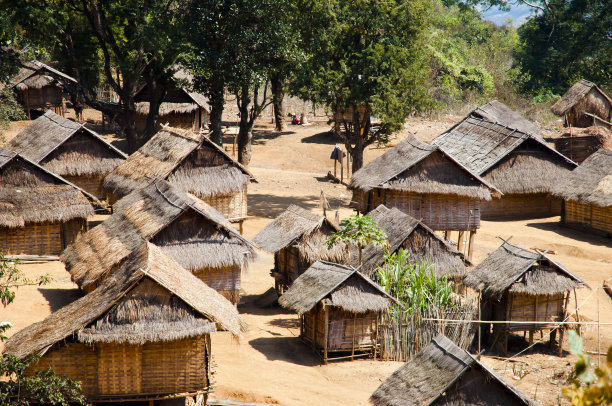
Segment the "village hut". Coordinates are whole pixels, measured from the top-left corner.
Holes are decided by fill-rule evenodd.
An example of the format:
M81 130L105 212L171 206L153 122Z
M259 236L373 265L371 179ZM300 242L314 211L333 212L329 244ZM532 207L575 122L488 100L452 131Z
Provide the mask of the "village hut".
M236 309L224 298L183 268L162 250L152 244L146 243L133 252L109 278L96 290L53 313L45 319L18 332L6 342L4 352L22 359L32 355L41 355L40 359L31 364L27 371L30 375L51 367L55 373L81 382L83 394L89 402L150 401L179 398L204 405L211 386L211 348L210 333L214 332L217 325L237 336L240 332L240 320Z
M42 166L48 170L63 177L101 200L106 199L106 194L102 187L103 178L127 158L125 154L84 125L62 117L49 110L43 115L35 120L11 140L7 145L8 149L15 151Z
M487 121L499 124L503 126L519 130L523 133L528 134L534 137L542 138L541 132L538 126L504 104L496 100L494 100L474 109L471 113L472 116L483 119Z
M534 406L538 404L518 389L508 384L492 370L466 351L460 348L444 335L437 335L430 343L383 382L371 396L370 401L374 406L434 406L451 405L455 406L470 405L523 405Z
M326 239L340 229L323 215L317 215L296 205L291 205L254 237L253 242L257 247L274 254L274 267L269 274L275 278L275 288L279 294L285 292L293 282L311 266L317 260L339 263L345 263L348 259L348 248L343 244L337 244L329 250L325 243Z
M109 193L111 202L115 202L120 198L141 187L145 183L156 177L169 181L172 185L201 199L216 209L232 222L242 223L247 216L247 189L249 182L257 182L251 172L233 159L220 147L204 135L190 131L171 128L164 128L121 164L114 169L104 180L104 187Z
M596 85L589 81L582 79L575 84L551 107L551 111L558 116L563 117L565 126L578 127L603 126L612 129L612 99L607 95Z
M460 163L453 157L437 146L427 144L411 135L397 145L353 174L350 185L353 192L351 206L360 212L367 213L382 204L390 208L394 207L421 221L433 230L467 232L470 248L473 241L474 234L480 226L480 213L481 201L491 200L492 193L498 192L491 184Z
M460 286L467 272L466 265L472 265L469 259L452 245L437 234L422 222L395 208L390 209L382 204L368 214L387 235L388 243L387 247L381 247L370 244L363 249L362 256L361 273L373 279L376 275L378 267L384 265L386 253L396 253L401 247L410 255L409 259L411 263L416 263L426 261L434 265L438 275L445 275L454 282L456 286ZM351 264L359 267L357 250L353 249L351 253Z
M90 202L96 199L78 187L14 152L0 148L0 253L12 255L21 254L45 256L57 255L79 235L87 230L87 218L94 215L94 210Z
M601 149L589 157L566 178L557 188L556 194L564 199L563 210L561 220L563 224L570 226L584 229L608 236L612 236L612 151Z
M194 196L183 192L162 180L156 180L147 186L128 195L116 205L113 215L80 237L62 253L61 257L74 282L87 292L91 291L116 269L117 264L144 241L149 241L159 246L181 265L235 304L240 300L241 271L255 255L255 247L234 228L220 213Z
M565 267L551 258L544 252L527 250L504 241L502 245L471 271L464 280L465 284L480 293L481 320L487 320L508 322L494 324L491 349L497 344L502 352L506 353L509 333L518 331L529 332L529 343L533 344L533 333L538 330L552 329L550 344L554 343L557 327L559 327L559 353L561 353L565 326L562 322L567 319L568 304L572 290L575 296L575 289L588 286L583 280L573 274ZM485 340L487 340L491 328L483 327Z
M548 217L561 214L561 200L551 195L553 186L558 183L576 167L575 163L546 144L541 138L512 127L488 120L472 112L466 118L446 132L435 139L433 143L471 171L496 187L503 195L499 198L483 201L480 207L481 218L527 218Z
M317 353L322 354L324 364L330 358L330 353L338 354L334 359L352 359L359 355L368 355L373 352L376 357L378 321L382 311L390 304L397 301L378 285L352 267L318 260L300 276L279 299L280 305L298 313L300 321L300 335Z
M75 79L47 65L38 61L32 61L24 64L18 73L10 82L9 87L15 91L17 100L23 107L29 119L31 119L33 110L42 112L48 109L53 109L57 114L64 115L63 84L71 82L77 84Z
M592 126L585 128L574 128L570 127L559 137L554 139L555 149L575 162L580 164L592 154L601 148L612 150L612 132L601 126Z

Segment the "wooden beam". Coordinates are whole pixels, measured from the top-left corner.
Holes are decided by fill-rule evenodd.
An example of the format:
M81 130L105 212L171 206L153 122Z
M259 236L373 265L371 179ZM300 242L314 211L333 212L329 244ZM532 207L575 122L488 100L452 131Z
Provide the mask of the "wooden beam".
M325 314L325 318L324 339L324 362L325 366L327 364L328 356L328 351L327 353L328 347L328 326L329 322L328 313L328 306L324 306Z

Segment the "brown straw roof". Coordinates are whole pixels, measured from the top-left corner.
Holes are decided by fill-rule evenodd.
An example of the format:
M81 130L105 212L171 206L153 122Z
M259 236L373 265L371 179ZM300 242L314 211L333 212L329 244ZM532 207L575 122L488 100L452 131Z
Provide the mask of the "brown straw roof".
M485 375L488 382L497 384L515 400L516 404L537 405L537 403L529 398L522 392L508 384L492 370L481 363L464 350L455 345L451 340L440 334L410 360L397 370L378 387L369 400L376 406L422 406L431 405L448 391L452 389L462 391L461 387L453 386L464 374L475 368ZM467 403L455 403L459 405L469 404Z
M206 334L215 331L215 322L236 335L240 334L239 316L234 306L218 293L183 268L159 248L146 242L137 248L113 275L108 278L98 289L53 313L45 319L18 332L6 342L4 353L12 354L20 358L43 353L52 345L62 340L77 337L79 341L88 343L103 342L129 343L142 345L147 342L169 341Z
M494 187L436 146L424 143L411 134L404 140L353 174L351 181L351 187L368 191L374 188L382 188L419 193L430 193L449 194L487 200L491 200L491 191ZM436 169L421 166L430 158L441 160L444 164L433 165Z
M594 88L605 98L612 104L612 99L605 94L601 89L592 82L582 79L569 88L567 92L551 107L551 111L558 116L563 116L575 105L583 98Z
M472 111L471 115L482 118L490 122L496 123L509 128L513 128L530 135L541 138L541 133L538 127L532 122L528 120L515 111L511 109L504 104L496 100L494 100L479 107Z
M29 88L35 89L39 89L57 81L64 82L70 82L77 83L76 79L41 62L35 60L24 63L24 65L12 80L9 86L12 88L14 87L21 91L23 91Z
M573 200L602 207L612 207L612 152L601 148L586 159L582 164L572 171L566 179L558 184L554 194L568 200Z
M295 280L291 286L279 299L279 304L300 314L306 313L322 300L326 298L327 304L338 307L348 312L363 313L369 311L380 311L384 309L392 302L398 302L378 285L352 267L321 261L317 261Z
M134 192L117 202L114 213L105 221L77 238L75 242L64 251L60 258L65 264L73 280L82 288L93 286L113 270L115 266L144 241L152 241L168 253L182 266L190 271L246 264L255 257L255 248L250 241L243 237L220 213L194 196L174 188L168 183L162 180L157 180L140 190Z
M507 290L513 292L534 295L551 295L566 292L578 288L588 286L583 280L573 274L565 267L542 252L533 252L505 242L481 263L474 268L467 276L464 281L466 285L478 291L482 291L485 296L498 298Z

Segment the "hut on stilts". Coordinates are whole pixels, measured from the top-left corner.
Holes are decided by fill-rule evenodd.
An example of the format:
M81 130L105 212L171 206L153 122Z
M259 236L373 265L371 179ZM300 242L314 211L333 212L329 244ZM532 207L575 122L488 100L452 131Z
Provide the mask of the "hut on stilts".
M323 358L324 364L330 359L344 359L373 354L376 358L378 321L382 311L390 304L397 301L378 285L352 267L321 261L317 261L300 276L279 299L279 304L298 313L300 321L300 336Z
M144 182L156 177L167 180L174 186L203 200L224 215L229 221L238 223L241 229L243 221L247 218L247 189L249 182L257 182L251 172L233 159L221 148L204 135L190 131L171 128L164 128L106 177L103 184L109 195L112 203L131 192L141 187Z
M227 300L187 271L158 247L146 242L135 250L99 288L55 312L45 319L18 332L6 342L4 352L22 359L32 355L41 355L40 359L31 364L26 373L31 375L51 367L55 373L81 382L83 394L89 402L147 402L154 406L166 399L182 400L184 405L188 404L204 406L211 387L211 346L210 333L214 332L217 325L237 336L241 333L238 311Z
M36 118L32 116L35 110L41 113L51 108L55 113L64 116L65 106L63 96L63 84L73 82L75 85L77 80L39 61L31 61L24 64L25 65L11 81L9 86L15 91L17 100L23 107L29 119Z
M411 135L397 145L353 174L350 186L353 191L351 206L361 213L367 213L382 204L390 208L396 208L421 221L433 230L446 232L447 237L452 230L467 234L468 248L468 257L471 257L474 235L480 226L481 201L489 201L494 193L498 193L496 188L437 146L427 144Z
M466 351L457 346L445 336L439 334L430 343L383 382L371 396L370 401L374 406L415 406L511 405L522 405L535 406L539 404L528 397L518 389L508 384L492 370Z
M87 230L87 219L95 214L91 202L98 202L95 198L73 184L14 152L0 148L0 252L11 255L23 254L44 256L57 255L79 235Z
M477 174L498 189L503 195L499 198L483 202L480 207L481 216L486 219L547 217L559 215L561 211L561 200L551 195L554 184L558 183L576 167L575 163L547 145L540 137L524 132L519 129L488 120L473 112L457 125L435 139L433 143L471 171Z
M60 259L65 263L73 281L89 293L115 270L118 263L143 242L150 241L170 255L181 265L236 305L240 299L241 271L255 257L255 247L245 238L217 211L192 195L183 192L162 180L157 180L121 199L115 207L113 215L80 237L62 253Z
M550 258L545 252L525 250L504 240L502 245L471 271L463 282L480 293L480 316L482 320L501 321L507 323L497 323L493 325L493 335L490 341L490 348L498 347L502 353L507 354L508 338L510 333L520 331L529 332L529 344L533 343L534 331L551 329L550 346L554 344L557 328L559 332L559 355L561 355L564 332L566 327L563 323L567 318L569 301L572 292L579 288L588 286L583 280L573 274L561 264ZM482 325L485 341L489 341L490 326Z
M596 85L589 81L582 79L576 83L551 107L551 111L558 116L563 117L565 126L570 127L579 127L602 126L612 130L612 99L607 95Z
M103 178L127 158L125 154L84 125L62 117L49 110L43 115L35 120L17 135L7 144L7 148L16 152L75 184L102 201L108 197L102 187Z
M323 215L315 214L295 205L291 205L263 229L254 237L253 242L257 247L274 254L274 267L270 273L275 280L275 288L279 294L285 292L298 277L302 274L315 262L319 260L337 263L345 263L348 259L348 248L343 244L338 244L328 250L324 241L340 229Z
M612 151L601 149L590 156L567 177L558 187L555 194L564 199L561 221L564 225L592 231L605 236L612 236Z

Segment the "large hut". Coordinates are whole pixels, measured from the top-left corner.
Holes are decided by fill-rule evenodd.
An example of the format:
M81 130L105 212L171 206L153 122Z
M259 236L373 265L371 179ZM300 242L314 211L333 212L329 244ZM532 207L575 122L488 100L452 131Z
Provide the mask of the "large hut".
M394 207L421 221L433 230L467 232L470 245L473 240L473 235L480 226L480 213L481 201L488 201L496 190L491 184L460 163L437 146L426 144L411 135L394 147L353 174L350 186L353 191L351 206L360 212L367 213L382 204L390 208Z
M87 230L87 218L94 215L94 210L90 202L97 200L81 189L15 152L0 148L0 252L11 255L22 254L47 256L48 255L57 255L80 234Z
M27 372L31 374L52 367L55 373L81 382L83 394L89 402L148 402L155 404L164 399L180 398L186 404L206 404L207 394L211 387L211 348L210 333L214 332L217 325L235 335L240 335L240 321L237 311L227 300L187 271L154 244L145 243L135 250L98 289L53 313L49 317L18 332L6 342L4 353L13 355L21 359L33 355L41 355L40 359L31 364Z
M460 348L444 335L438 335L424 348L395 372L380 385L370 398L371 403L376 406L419 406L508 405L521 405L534 406L539 404L529 398L522 392L507 383L492 370L466 351Z
M608 236L612 236L612 151L600 149L589 157L562 182L558 186L556 194L564 199L563 211L561 218L562 223L571 226L590 230Z
M565 326L563 322L567 317L569 299L572 292L575 296L575 289L588 286L583 280L573 274L561 264L551 258L544 252L527 250L504 241L502 245L471 271L464 280L465 284L480 293L481 320L502 321L509 323L494 323L491 349L497 344L502 352L506 353L509 333L518 331L529 332L529 342L533 343L533 332L539 330L552 329L551 346L556 336L556 327L559 327L559 352L561 353ZM490 328L486 325L484 329L485 340L488 339Z
M172 185L201 199L216 209L232 222L242 223L247 216L247 189L249 182L256 182L254 176L243 166L234 160L221 148L204 135L190 131L171 128L166 128L159 132L104 179L104 188L109 192L111 203L141 187L151 179L157 177L169 181Z
M291 205L271 222L254 237L253 242L257 247L274 254L274 268L270 271L275 280L275 288L281 294L288 289L291 284L315 262L319 260L337 263L345 263L348 259L348 248L342 244L335 245L332 249L328 249L324 243L333 233L339 230L337 226L322 215L315 214L295 205Z
M73 183L102 200L106 199L106 194L102 187L103 178L127 158L125 154L84 125L62 117L49 110L43 115L35 120L17 135L7 144L7 148L13 150Z
M300 276L296 279L289 289L278 299L282 306L298 313L300 320L300 335L318 353L322 355L325 364L329 359L354 358L357 351L361 355L373 353L376 357L378 321L381 313L389 304L397 301L375 283L352 267L321 261L317 261ZM330 357L333 352L336 356Z
M57 114L64 115L63 84L71 82L77 84L75 79L47 65L38 61L31 61L24 64L25 65L11 81L10 88L14 89L18 101L23 107L30 120L33 116L33 110L42 112L50 108L54 110Z
M612 99L608 96L596 85L589 81L582 79L575 84L551 107L551 111L555 114L564 118L564 122L565 126L578 127L603 126L610 129L612 126Z
M499 198L481 202L480 211L482 218L522 218L545 217L559 215L561 211L561 200L551 195L553 186L558 183L576 167L575 163L546 144L540 137L500 123L487 120L477 110L432 142L471 171L496 187L503 195Z
M145 187L128 195L117 204L113 215L80 237L62 253L61 257L74 282L88 292L96 288L129 253L145 241L149 241L159 246L181 265L233 303L240 301L241 271L255 255L254 246L246 239L217 211L192 195L179 190L162 180L156 180Z

